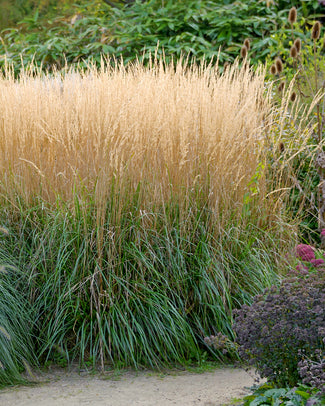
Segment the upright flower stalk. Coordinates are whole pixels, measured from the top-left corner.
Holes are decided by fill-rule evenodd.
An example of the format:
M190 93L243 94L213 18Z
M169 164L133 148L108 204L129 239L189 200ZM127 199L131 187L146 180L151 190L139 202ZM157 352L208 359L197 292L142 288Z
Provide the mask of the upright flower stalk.
M289 55L292 61L292 67L297 70L295 84L297 88L297 92L293 91L289 96L289 102L295 102L299 96L314 98L316 120L316 124L314 137L317 145L315 165L319 178L317 190L318 218L318 231L325 230L325 152L323 149L323 113L322 115L320 104L325 102L324 96L318 94L325 91L325 81L321 86L319 76L320 71L318 58L322 26L319 21L315 21L311 30L312 52L313 59L312 61L313 73L312 80L304 65L304 59L302 53L302 43L300 38L294 38L294 25L297 21L297 9L293 7L289 10L288 21L291 27L292 41L291 46L289 51ZM278 88L279 93L283 93L284 86L283 81L283 62L279 55L274 61L270 69L271 74L276 75L280 80L280 84ZM309 94L302 90L301 82L300 81L302 72L304 81L309 87ZM325 249L325 234L321 232L321 247ZM325 40L322 45L324 46Z

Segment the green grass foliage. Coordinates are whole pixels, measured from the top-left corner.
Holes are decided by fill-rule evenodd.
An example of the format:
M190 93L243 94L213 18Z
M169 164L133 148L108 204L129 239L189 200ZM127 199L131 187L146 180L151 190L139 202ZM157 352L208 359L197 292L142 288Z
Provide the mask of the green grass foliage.
M25 295L29 296L35 317L34 334L36 338L36 351L42 362L49 360L57 361L60 356L69 362L77 358L82 363L90 359L97 363L103 357L109 364L156 367L189 361L200 362L204 349L202 338L215 326L216 330L232 336L232 309L250 301L250 298L277 280L277 270L274 264L279 248L267 233L256 230L251 226L245 231L233 226L216 238L207 228L203 217L193 218L190 212L184 226L189 230L186 234L180 230L177 220L167 219L163 213L149 213L141 216L136 209L123 215L120 232L116 238L110 225L109 212L102 230L105 236L100 249L96 243L96 229L92 219L94 214L90 205L85 213L73 216L67 212L42 213L39 207L31 208L17 219L18 230L12 227L13 239L9 247L27 274L29 283L23 288ZM147 216L158 219L154 229L146 227ZM222 359L221 354L216 353L217 358Z
M0 242L1 246L0 251L0 348L0 387L2 386L26 382L25 378L21 374L24 370L30 371L29 365L36 365L36 359L34 352L32 341L32 334L34 317L32 308L26 296L26 291L25 287L27 282L26 276L21 270L17 268L17 262L6 248L8 238L1 235Z

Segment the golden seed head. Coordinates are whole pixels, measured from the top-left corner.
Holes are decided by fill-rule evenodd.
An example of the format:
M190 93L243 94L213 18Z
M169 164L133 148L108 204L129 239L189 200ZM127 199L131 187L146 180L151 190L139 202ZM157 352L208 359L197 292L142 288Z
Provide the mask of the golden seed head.
M241 49L241 50L240 54L243 59L245 59L247 56L248 50L246 46L244 44Z
M5 235L9 235L9 232L7 228L2 226L0 226L0 233L1 233Z
M290 50L290 57L295 58L297 57L298 53L297 49L295 45L293 45Z
M5 274L7 274L7 270L5 265L0 265L0 273Z
M278 56L275 60L275 64L277 73L279 73L280 74L283 70L283 64L280 58Z
M311 34L311 36L314 41L318 39L319 39L320 35L321 27L321 25L319 21L316 21L313 26Z
M246 46L247 50L250 50L250 40L247 38L245 39L243 44Z
M295 91L294 90L290 96L290 101L293 102L296 100L297 95Z
M0 326L0 331L4 337L5 336L7 339L7 340L11 340L11 336L10 335L4 327Z
M278 72L277 71L275 64L273 64L270 69L270 73L273 75L274 75Z
M301 49L301 40L302 39L298 38L294 41L294 45L296 48L298 53L298 55Z
M285 86L285 82L281 82L278 87L278 91L281 92L283 91Z
M297 19L297 11L296 7L292 7L289 12L288 20L292 26L296 21Z

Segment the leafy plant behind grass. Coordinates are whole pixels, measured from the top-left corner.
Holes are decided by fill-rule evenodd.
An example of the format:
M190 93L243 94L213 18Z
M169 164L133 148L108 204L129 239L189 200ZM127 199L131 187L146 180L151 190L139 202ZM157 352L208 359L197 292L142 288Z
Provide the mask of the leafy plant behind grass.
M74 17L71 12L64 16L51 14L44 17L37 11L27 17L17 26L9 27L2 32L0 44L0 61L3 67L6 59L9 63L15 62L17 74L22 64L26 67L33 59L49 70L54 66L60 69L67 64L78 63L84 67L91 59L100 66L101 54L110 55L118 58L122 57L125 63L139 59L143 59L145 63L149 63L150 55L156 52L170 58L178 59L182 55L189 54L197 60L217 58L222 62L233 62L236 57L245 38L252 39L251 59L256 64L264 60L277 41L271 34L276 33L286 20L287 11L279 9L275 3L267 5L267 1L239 1L235 2L206 0L194 1L171 1L152 0L143 2L136 2L124 8L109 7L103 2L85 2L73 6Z

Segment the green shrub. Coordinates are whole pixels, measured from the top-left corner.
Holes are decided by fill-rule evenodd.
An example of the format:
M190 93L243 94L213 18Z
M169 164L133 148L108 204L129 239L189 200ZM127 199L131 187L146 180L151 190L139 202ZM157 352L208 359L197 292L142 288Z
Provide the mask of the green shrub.
M18 71L22 60L25 67L35 55L35 61L47 69L54 65L60 68L66 64L79 63L84 66L91 59L100 64L102 54L110 54L118 58L123 56L124 62L134 61L138 57L148 63L150 53L165 54L166 58L177 58L182 54L186 54L197 59L219 57L221 62L232 61L238 56L245 37L253 40L250 56L255 63L263 61L269 52L268 48L276 42L270 34L285 22L286 13L278 11L276 5L253 1L240 1L236 2L208 0L171 1L151 0L143 2L137 1L125 8L108 7L104 2L86 2L80 5L75 5L74 12L79 18L72 22L71 16L41 17L38 11L26 17L17 28L9 28L3 31L0 43L0 52L2 65L6 56L7 62L14 62Z
M32 15L38 10L42 17L45 19L56 14L59 9L60 13L67 12L67 9L73 10L73 3L76 3L76 1L70 0L43 0L39 1L33 0L0 0L0 7L1 11L0 18L0 30L10 27L16 26L21 20Z
M267 383L261 385L256 389L255 389L253 394L245 396L243 406L265 406L269 405L294 406L317 406L323 403L319 396L318 390L312 389L308 386L299 384L297 387L291 388L286 387L282 388L277 388L272 384Z

